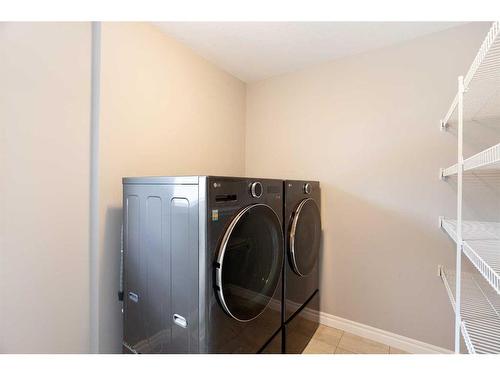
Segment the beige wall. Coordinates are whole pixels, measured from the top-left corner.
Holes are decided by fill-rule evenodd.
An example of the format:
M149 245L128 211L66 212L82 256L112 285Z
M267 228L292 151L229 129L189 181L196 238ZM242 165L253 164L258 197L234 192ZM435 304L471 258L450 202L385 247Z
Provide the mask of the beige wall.
M0 353L28 353L87 352L89 344L89 277L88 273L89 170L90 36L89 23L47 23L43 24L21 23L0 23L0 282Z
M248 175L321 180L324 239L322 278L322 311L442 346L451 347L451 310L436 271L437 264L453 264L452 245L437 227L437 215L454 215L454 185L437 181L437 169L455 161L455 136L438 132L438 123L455 92L457 74L464 73L489 25L469 25L402 44L348 58L246 86L147 24L129 23L104 23L102 29L102 79L100 129L100 218L99 291L99 351L108 353L120 351L122 317L117 299L121 214L121 177L137 175L203 174ZM0 23L0 281L0 352L89 352L89 242L90 24L60 24Z
M445 291L437 274L437 264L453 264L453 246L437 226L438 215L455 215L455 192L453 185L438 181L438 168L456 161L456 137L439 132L438 122L448 108L456 91L456 77L466 71L490 24L470 24L399 45L361 54L308 69L248 85L247 96L246 153L246 175L320 180L322 188L322 213L324 236L321 276L322 299L321 307L324 312L448 348L452 346L452 312Z
M102 71L100 141L100 216L101 222L99 352L120 352L122 323L120 309L116 294L118 287L122 189L121 180L122 176L205 174L228 175L243 175L244 168L245 85L166 36L153 26L139 23L104 23L102 27Z

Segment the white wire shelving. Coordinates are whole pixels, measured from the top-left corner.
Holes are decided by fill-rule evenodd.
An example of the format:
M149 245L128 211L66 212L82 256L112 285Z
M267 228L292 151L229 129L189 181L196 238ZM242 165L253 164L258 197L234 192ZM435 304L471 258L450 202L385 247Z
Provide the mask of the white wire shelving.
M475 169L482 170L489 169L487 170L496 169L500 170L500 143L499 143L468 158L464 160L463 165L463 171L470 171ZM455 164L445 169L441 169L441 177L446 177L456 175L458 171L458 164Z
M500 93L499 89L500 85L500 22L494 22L491 27L466 75L463 79L464 88L467 93L467 102L464 108L464 114L463 121L467 123L472 123L480 121L496 120L500 120ZM458 120L459 93L457 93L449 109L441 123L442 130L451 124L456 124Z
M465 159L463 153L464 126L484 125L490 129L500 125L500 23L494 21L466 75L458 77L458 91L447 113L441 122L441 130L446 130L451 126L457 126L457 163L446 168L440 169L440 178L444 180L449 176L457 175L457 213L456 220L440 217L440 225L456 243L456 273L447 275L441 267L440 272L455 310L455 352L459 354L462 335L470 353L500 353L500 222L464 221L462 217L463 189L464 172L476 170L500 170L500 143L494 145ZM481 278L481 282L471 275L461 272L463 252L479 272L477 276ZM454 292L450 286L454 283Z
M479 279L473 274L464 272L461 276L461 299L462 297L460 330L468 351L470 354L500 354L500 342L498 339L500 336L500 296L492 292L488 285L481 279ZM446 289L453 308L456 313L456 302L455 293L452 287L456 282L456 276L454 272L448 271L440 266L439 272Z
M500 294L500 223L496 222L462 221L462 229L463 251L466 256L496 292ZM445 218L440 218L440 225L456 243L457 240L457 221Z

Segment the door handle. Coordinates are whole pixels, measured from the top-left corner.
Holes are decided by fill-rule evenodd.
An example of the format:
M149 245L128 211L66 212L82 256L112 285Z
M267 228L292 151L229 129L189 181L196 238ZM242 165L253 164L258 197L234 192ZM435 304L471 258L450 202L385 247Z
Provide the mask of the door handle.
M136 303L138 302L139 298L139 297L136 293L130 292L128 294L129 299Z
M186 328L187 326L187 321L185 318L178 314L174 314L173 316L173 320L175 324L183 328Z

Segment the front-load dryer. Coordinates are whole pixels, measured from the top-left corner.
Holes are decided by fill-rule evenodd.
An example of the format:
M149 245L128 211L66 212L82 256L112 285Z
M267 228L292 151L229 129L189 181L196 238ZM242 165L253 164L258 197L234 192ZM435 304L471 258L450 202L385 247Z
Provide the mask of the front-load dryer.
M185 177L151 177L123 179L124 256L123 260L124 300L124 352L143 353L241 353L280 352L282 315L282 273L284 258L284 240L282 228L283 191L282 180L202 176Z
M284 266L284 280L283 289L284 293L283 328L283 349L285 353L301 353L307 345L319 325L319 263L322 231L320 209L320 187L318 181L307 181L285 180L284 185L284 224L286 260Z

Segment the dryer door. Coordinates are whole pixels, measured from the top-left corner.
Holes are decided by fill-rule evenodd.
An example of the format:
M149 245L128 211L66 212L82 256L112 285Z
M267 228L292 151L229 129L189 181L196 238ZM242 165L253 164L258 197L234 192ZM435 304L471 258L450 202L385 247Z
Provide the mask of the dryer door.
M294 212L289 235L289 247L288 252L290 263L294 272L300 276L308 276L313 270L317 263L319 255L321 232L321 221L319 208L313 198L308 198L301 201Z
M216 267L216 287L219 299L224 309L230 316L239 321L246 322L254 319L260 315L270 303L280 281L281 272L283 263L284 243L281 222L272 208L264 204L255 204L242 209L233 219L227 229L220 244ZM280 301L275 301L279 306Z

